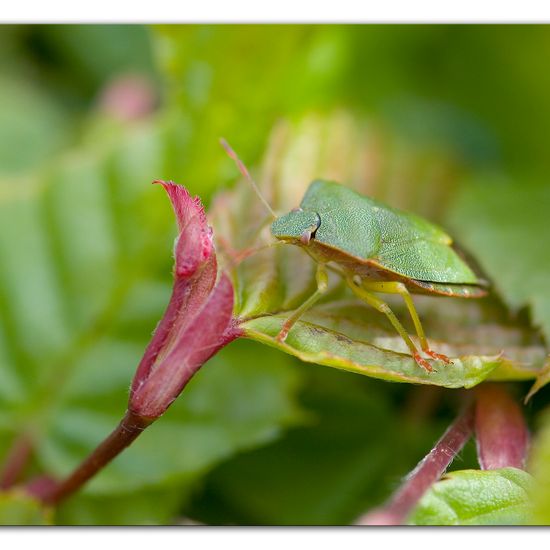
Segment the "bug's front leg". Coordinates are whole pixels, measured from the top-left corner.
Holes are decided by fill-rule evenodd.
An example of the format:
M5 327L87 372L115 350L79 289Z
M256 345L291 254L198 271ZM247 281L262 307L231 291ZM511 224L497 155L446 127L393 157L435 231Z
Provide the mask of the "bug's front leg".
M284 323L276 339L280 343L284 342L291 328L305 312L311 308L323 295L326 291L328 287L328 275L326 267L323 263L318 263L316 275L317 289L301 306L297 308L294 312Z
M409 292L404 284L399 282L382 282L362 281L362 287L371 291L390 294L398 294L403 298L413 322L421 345L422 351L433 359L440 360L447 364L452 364L452 361L445 355L434 352L430 347L412 298Z
M266 244L257 244L262 238L262 230L272 218L267 218L251 233L255 236L250 241L248 245L241 249L237 249L233 248L229 241L221 234L216 237L217 244L220 246L222 252L229 260L229 266L226 268L235 268L242 262L248 258L262 251L285 243L280 241L270 242Z

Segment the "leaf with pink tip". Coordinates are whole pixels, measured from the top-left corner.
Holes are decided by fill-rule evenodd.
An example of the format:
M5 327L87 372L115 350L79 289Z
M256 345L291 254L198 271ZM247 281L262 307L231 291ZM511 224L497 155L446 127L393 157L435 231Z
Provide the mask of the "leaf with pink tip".
M220 281L209 296L201 309L184 331L180 331L171 348L160 355L150 374L135 389L130 400L130 409L137 414L150 418L158 418L177 397L196 371L217 351L227 342L237 335L228 333L232 318L233 306L233 288L226 275L222 274Z

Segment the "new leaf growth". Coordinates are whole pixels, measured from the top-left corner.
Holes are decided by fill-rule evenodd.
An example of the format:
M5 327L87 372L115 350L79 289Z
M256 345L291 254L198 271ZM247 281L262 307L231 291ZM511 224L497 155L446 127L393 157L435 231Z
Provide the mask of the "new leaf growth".
M158 181L166 190L172 203L177 219L179 230L174 249L175 260L174 273L175 280L172 296L164 316L159 324L139 366L132 384L129 406L130 411L140 416L153 419L158 418L181 392L194 373L219 349L239 335L232 323L233 301L233 287L225 272L218 278L216 257L212 240L212 229L208 226L204 210L198 197L192 198L185 188L170 182Z

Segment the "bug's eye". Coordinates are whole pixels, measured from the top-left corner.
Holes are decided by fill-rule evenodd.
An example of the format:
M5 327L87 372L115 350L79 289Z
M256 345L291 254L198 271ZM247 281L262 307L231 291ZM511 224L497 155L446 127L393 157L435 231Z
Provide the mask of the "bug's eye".
M318 222L305 229L301 235L300 240L302 244L307 245L308 245L311 239L315 237L316 232L320 225L320 219L317 213Z

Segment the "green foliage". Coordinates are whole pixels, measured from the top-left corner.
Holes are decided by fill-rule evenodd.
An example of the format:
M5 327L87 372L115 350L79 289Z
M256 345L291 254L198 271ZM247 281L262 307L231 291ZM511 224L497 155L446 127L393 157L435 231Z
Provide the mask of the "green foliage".
M58 525L164 525L174 524L179 514L182 502L186 500L189 490L189 482L171 482L170 486L162 485L152 488L145 488L122 494L102 494L98 495L79 493L64 505L55 510L54 523Z
M34 442L34 454L22 478L44 472L64 476L112 430L124 411L131 376L169 297L174 220L165 196L148 183L157 177L181 182L208 203L215 191L234 182L237 170L217 144L225 135L254 173L270 203L283 213L298 205L309 182L317 177L335 180L442 225L475 255L494 283L499 295L480 301L414 297L433 348L459 359L428 377L414 363L384 317L356 301L335 275L326 299L292 330L284 346L273 341L281 323L314 289L314 264L303 252L286 247L261 252L236 265L234 251L271 240L264 228L266 213L243 181L216 197L210 210L220 260L234 277L238 312L252 342L235 342L198 373L177 403L82 491L55 512L57 524L171 524L186 515L211 523L325 524L348 523L386 499L401 478L421 459L449 422L459 393L447 388L470 387L485 379L517 381L536 378L547 361L549 264L541 239L546 233L548 146L550 119L546 67L550 36L546 27L450 26L93 26L0 27L0 179L0 448L4 456L17 434L26 433ZM413 517L416 522L526 523L528 473L504 471L452 473L427 495ZM131 123L114 123L101 110L100 94L112 79L131 72L149 76L161 99L157 113ZM53 519L19 490L1 495L2 522L39 524ZM546 425L543 421L531 464L537 483L535 522L548 524ZM362 373L381 381L300 363L291 357ZM397 316L412 330L400 300L389 300ZM542 390L535 407L544 407L548 395ZM393 386L384 380L411 382ZM529 320L543 331L534 333Z
M51 510L45 509L39 502L20 491L9 491L0 494L0 525L5 526L51 525Z
M301 116L304 111L330 106L336 100L343 85L342 74L345 67L349 45L342 28L291 25L287 26L222 25L180 26L155 26L156 47L159 65L165 77L167 107L178 138L178 153L172 173L183 174L192 191L198 190L197 184L200 180L200 194L204 198L224 180L234 179L233 172L221 151L218 141L222 135L235 142L244 159L257 159L262 152L272 126L284 112L285 117ZM198 158L209 159L203 163L197 163Z
M296 423L302 416L296 409L291 398L298 382L296 374L284 364L276 354L262 354L262 369L258 369L255 359L258 355L258 349L243 342L234 345L212 360L186 390L185 399L181 399L154 425L147 430L132 446L91 482L84 492L62 506L56 518L60 523L81 524L164 524L173 522L196 482L215 464L240 450L269 442L278 437L286 426ZM82 393L74 393L74 404L66 406L40 452L46 468L60 474L70 471L113 427L120 417L121 407L116 408L106 399L99 402L100 412L88 405ZM242 399L242 394L250 394L247 400Z
M78 150L71 153L46 176L18 188L5 181L0 188L0 249L3 260L0 271L2 339L1 438L8 443L19 432L32 434L37 467L60 477L68 474L114 427L126 408L128 386L150 334L161 314L170 294L170 252L175 228L170 206L159 189L147 184L164 165L161 135L147 124L132 128L130 135L108 124L111 145L120 138L122 147L104 144L105 151ZM213 360L210 372L201 373L186 392L188 398L172 408L163 420L149 429L137 443L89 484L81 498L82 508L69 505L60 512L60 521L74 523L138 523L168 520L176 514L189 486L212 465L234 452L275 438L283 426L298 419L292 397L299 379L277 353L263 354L261 369L256 368L252 346L240 345ZM114 510L151 491L161 494L160 487L170 488L164 506L126 506L124 514L105 515L110 501ZM243 391L250 397L242 401Z
M359 339L353 340L332 329L331 325L341 327L351 322L348 306L337 311L317 312L298 322L284 343L277 343L276 338L288 314L266 316L246 322L242 325L248 337L276 347L305 361L334 367L390 381L431 384L447 387L470 387L484 380L499 364L499 357L470 356L454 357L452 366L441 367L434 373L428 373L420 368L406 350L400 353L386 351L365 342L372 341L367 329Z
M506 181L501 178L474 181L464 188L453 207L451 219L455 226L461 226L464 216L469 216L471 222L463 227L461 234L464 243L479 259L484 269L495 280L495 288L514 312L528 306L533 325L539 327L547 340L550 336L550 287L547 282L550 265L550 256L535 236L545 234L547 223L546 209L532 206L550 204L550 187L537 181L519 182ZM535 390L540 389L548 380L547 368L540 373Z
M47 160L52 154L57 153L66 142L69 128L63 111L56 102L45 94L30 87L20 79L11 79L4 76L0 81L0 176L13 175L28 172ZM27 116L20 117L23 111Z
M138 25L44 25L35 29L31 40L34 47L44 57L50 71L49 78L56 78L58 85L84 97L93 97L105 82L122 74L134 73L155 75L155 66L148 28Z
M409 523L415 525L521 525L529 522L531 512L530 493L532 486L532 478L527 472L513 468L505 468L498 470L463 470L449 473L440 481L432 486L419 503L409 519Z
M461 220L467 215L470 221L461 229L461 236L465 245L475 254L488 274L494 279L496 288L514 310L529 305L534 325L540 326L546 337L550 338L550 289L547 283L547 275L550 269L550 256L535 236L544 235L547 227L546 210L533 205L550 205L550 188L545 184L526 181L514 182L497 179L489 181L485 177L482 181L475 181L463 190L453 208L453 223L457 226L462 225Z
M550 524L550 470L548 466L550 462L550 412L547 408L539 420L538 430L537 435L534 441L530 459L529 469L532 473L535 479L535 483L533 489L533 501L534 507L532 523L536 525L546 525Z
M417 417L414 404L417 399L426 399L425 388L412 388L393 386L394 392L388 392L387 384L328 369L320 369L314 365L302 365L308 380L301 393L301 401L307 414L305 425L288 430L284 437L265 447L242 454L216 468L206 479L205 488L194 499L189 513L203 521L251 525L344 525L352 523L361 513L379 503L386 495L384 486L394 485L422 455L437 436L437 431ZM395 401L406 401L409 407L406 413L396 410ZM386 434L399 432L400 438L389 438Z

